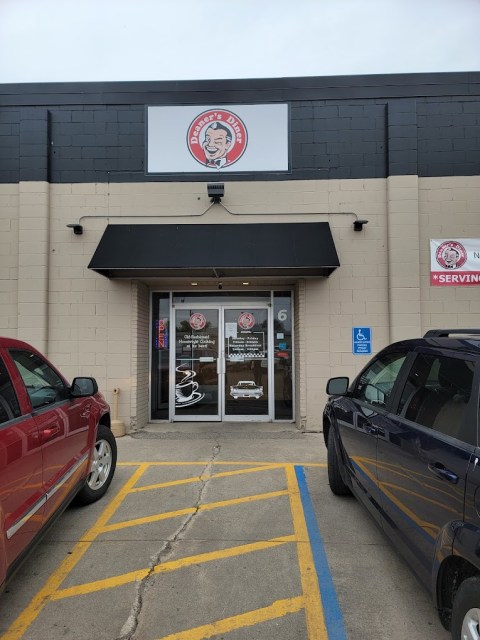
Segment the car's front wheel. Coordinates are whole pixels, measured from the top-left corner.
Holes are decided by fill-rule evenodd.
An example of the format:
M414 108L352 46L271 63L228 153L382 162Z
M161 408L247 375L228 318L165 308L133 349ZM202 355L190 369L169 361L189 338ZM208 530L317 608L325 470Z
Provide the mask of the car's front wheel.
M105 494L109 487L113 477L116 465L117 455L117 450L115 438L109 428L99 423L97 432L97 436L94 448L91 466L85 485L80 491L77 496L77 502L81 504L90 504L101 498Z
M464 580L460 586L455 596L452 611L452 619L451 634L452 640L480 640L480 577L476 576Z
M343 480L340 472L339 463L334 441L333 429L331 426L328 433L327 448L327 455L328 477L329 485L331 490L335 495L342 496L349 495L351 492L349 488Z

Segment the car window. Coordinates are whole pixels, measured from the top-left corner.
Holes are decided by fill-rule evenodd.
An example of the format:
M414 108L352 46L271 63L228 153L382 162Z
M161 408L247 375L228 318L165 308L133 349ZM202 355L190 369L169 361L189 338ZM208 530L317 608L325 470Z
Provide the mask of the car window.
M406 353L390 353L382 356L377 359L365 369L358 380L352 395L356 399L366 402L377 407L385 407L391 395L393 387L406 357Z
M13 384L5 365L2 359L0 357L0 424L2 424L20 416L21 412Z
M474 362L458 358L454 358L442 355L418 354L410 371L399 401L397 412L400 416L424 426L438 431L476 444L476 429L472 428L470 437L462 432L462 426L472 389L474 370Z
M66 391L65 386L62 380L52 368L42 359L35 354L25 350L11 350L10 355L15 363L25 385L33 408L35 409L55 403L66 398Z

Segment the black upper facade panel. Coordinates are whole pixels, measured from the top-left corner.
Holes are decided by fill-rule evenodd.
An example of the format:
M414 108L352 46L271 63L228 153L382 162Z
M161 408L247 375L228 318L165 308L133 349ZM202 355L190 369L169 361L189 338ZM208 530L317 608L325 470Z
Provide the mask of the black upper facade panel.
M447 73L335 77L166 82L70 83L0 85L0 183L14 183L24 180L45 180L54 183L170 181L204 181L212 179L212 173L146 175L146 105L220 105L288 103L289 110L290 171L274 173L222 173L222 180L272 180L354 178L382 178L392 175L416 174L420 176L480 175L480 73Z

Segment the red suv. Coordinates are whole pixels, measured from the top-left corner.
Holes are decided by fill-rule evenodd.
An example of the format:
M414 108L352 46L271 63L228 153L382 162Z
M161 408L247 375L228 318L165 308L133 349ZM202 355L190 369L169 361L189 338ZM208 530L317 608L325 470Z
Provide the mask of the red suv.
M75 498L79 503L87 504L95 501L104 495L110 485L116 465L116 441L110 429L110 411L93 378L77 377L70 385L54 367L33 347L21 341L0 337L0 588L4 584L55 518Z

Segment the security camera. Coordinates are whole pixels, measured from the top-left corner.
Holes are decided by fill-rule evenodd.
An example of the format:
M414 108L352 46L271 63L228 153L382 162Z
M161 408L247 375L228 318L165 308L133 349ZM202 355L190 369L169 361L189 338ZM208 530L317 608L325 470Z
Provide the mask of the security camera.
M224 198L224 183L208 183L207 186L207 193L210 198L212 203L220 203L223 196Z
M218 289L221 290L223 289L223 284L221 283L218 284Z

